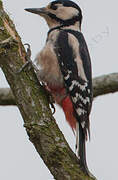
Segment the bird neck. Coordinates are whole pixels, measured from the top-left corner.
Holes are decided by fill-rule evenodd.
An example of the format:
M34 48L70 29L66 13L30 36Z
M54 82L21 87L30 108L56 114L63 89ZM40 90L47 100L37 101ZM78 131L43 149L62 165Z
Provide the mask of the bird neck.
M48 30L48 34L54 30L59 29L69 29L77 31L81 31L81 27L79 22L77 22L73 25L67 25L61 24L63 25L58 25L50 27L49 32Z
M77 31L81 31L81 27L78 21L77 23L76 23L73 25L63 26L62 29L69 29Z

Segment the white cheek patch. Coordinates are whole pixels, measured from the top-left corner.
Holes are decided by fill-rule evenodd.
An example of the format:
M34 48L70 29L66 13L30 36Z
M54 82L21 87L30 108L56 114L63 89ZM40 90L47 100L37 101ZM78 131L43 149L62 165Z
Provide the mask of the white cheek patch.
M56 12L56 16L61 19L64 20L70 19L74 17L73 16L79 15L78 14L78 10L72 7L67 7L61 6L63 7L58 7L58 10Z

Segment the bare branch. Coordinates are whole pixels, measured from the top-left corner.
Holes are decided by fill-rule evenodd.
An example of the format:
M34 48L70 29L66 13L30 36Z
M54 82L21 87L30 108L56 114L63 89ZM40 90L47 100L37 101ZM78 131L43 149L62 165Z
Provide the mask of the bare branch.
M118 73L113 73L111 74L105 75L97 77L93 79L93 94L94 98L101 95L105 95L105 94L118 92ZM10 89L8 88L1 88L0 91L0 105L16 105L14 96L13 95Z
M12 92L10 88L1 88L0 91L0 105L16 105L15 100L15 99Z
M64 179L65 180L73 179L74 180L92 180L93 178L88 177L83 173L79 163L79 159L76 156L72 151L66 141L63 135L60 131L55 121L49 108L49 104L45 95L44 91L37 78L32 67L31 66L30 70L23 71L19 74L16 74L25 61L26 54L22 45L19 35L18 35L12 22L4 11L2 6L2 2L0 0L0 25L1 29L0 36L0 41L3 43L0 43L1 48L0 49L0 64L8 82L13 93L18 107L24 120L24 125L30 140L34 145L37 151L49 169L56 180ZM12 40L5 42L6 38L8 40L12 36Z
M101 95L105 95L105 94L118 92L118 73L114 73L106 75L105 75L98 77L94 78L93 81L93 86L94 98Z

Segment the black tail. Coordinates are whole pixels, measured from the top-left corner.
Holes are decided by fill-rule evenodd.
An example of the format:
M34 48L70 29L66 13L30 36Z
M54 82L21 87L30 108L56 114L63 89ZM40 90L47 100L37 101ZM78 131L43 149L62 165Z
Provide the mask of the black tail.
M80 165L83 171L88 175L90 175L87 165L86 158L86 149L85 142L86 140L85 135L82 128L80 122L79 125L79 145L78 152L78 156L80 160Z
M85 144L86 142L86 137L84 132L80 123L77 122L76 127L76 145L77 155L79 159L80 165L80 167L85 174L93 178L93 179L97 180L92 174L89 170L87 165L86 158L86 148ZM78 135L79 133L79 137Z

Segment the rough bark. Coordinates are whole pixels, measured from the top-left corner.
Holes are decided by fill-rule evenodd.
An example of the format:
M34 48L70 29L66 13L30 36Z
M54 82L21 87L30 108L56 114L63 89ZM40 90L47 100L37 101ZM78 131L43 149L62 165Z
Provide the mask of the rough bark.
M111 73L113 74L104 75L97 77L93 79L93 96L94 98L100 96L100 95L104 95L106 94L118 92L118 73ZM8 88L0 88L0 105L16 105L14 96L13 95L12 91Z
M21 42L19 35L18 35L12 22L4 11L2 6L2 2L0 0L0 65L4 73L12 91L14 95L16 103L19 109L24 120L24 125L30 140L34 145L36 149L56 180L62 180L60 179L69 180L92 180L93 178L88 177L83 173L79 164L79 160L72 151L66 141L63 135L60 131L53 117L50 108L49 110L49 105L43 89L41 85L40 85L32 67L31 68L21 72L20 75L16 73L25 61L25 51Z

